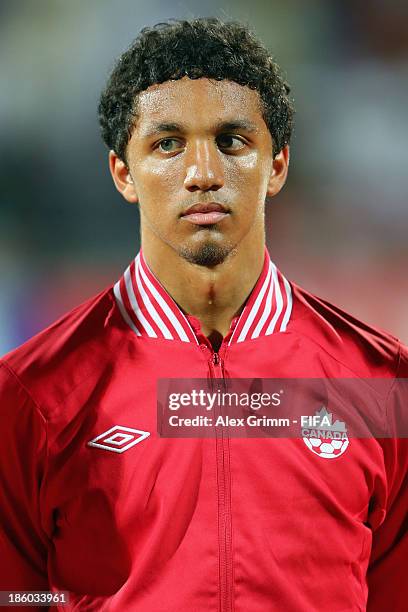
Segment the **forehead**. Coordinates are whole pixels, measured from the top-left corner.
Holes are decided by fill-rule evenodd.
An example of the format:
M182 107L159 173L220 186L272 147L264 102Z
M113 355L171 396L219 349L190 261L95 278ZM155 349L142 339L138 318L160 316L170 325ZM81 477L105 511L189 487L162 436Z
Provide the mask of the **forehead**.
M249 120L261 129L267 129L263 119L260 98L258 92L249 88L227 80L219 81L207 78L193 79L184 76L182 79L153 85L138 95L137 110L138 117L136 127L142 128L147 127L149 123L161 120L192 125L198 123L203 126L209 126L223 121L234 120Z

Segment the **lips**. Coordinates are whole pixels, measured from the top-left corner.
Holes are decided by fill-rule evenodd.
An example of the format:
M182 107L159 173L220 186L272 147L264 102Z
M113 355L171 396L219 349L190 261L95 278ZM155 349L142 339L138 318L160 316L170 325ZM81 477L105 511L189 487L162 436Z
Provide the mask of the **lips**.
M228 210L222 205L215 202L209 203L198 203L189 207L186 212L182 214L182 218L187 221L196 225L212 225L217 223L229 215Z

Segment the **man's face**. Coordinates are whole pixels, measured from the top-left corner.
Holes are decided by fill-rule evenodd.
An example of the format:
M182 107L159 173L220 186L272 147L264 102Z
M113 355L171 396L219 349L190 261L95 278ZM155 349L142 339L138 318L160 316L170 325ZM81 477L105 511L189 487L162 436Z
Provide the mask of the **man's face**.
M142 245L152 240L175 250L179 255L196 264L210 266L219 264L244 241L250 247L254 240L264 240L264 204L266 195L274 195L285 182L287 167L287 150L280 154L277 161L273 161L271 136L262 116L259 94L255 91L230 81L215 81L204 78L193 80L186 77L152 86L139 95L137 110L138 117L127 148L128 172L124 185L118 186L118 175L127 171L116 157L116 167L111 158L111 170L116 184L126 199L139 202L142 228ZM281 161L283 155L285 169L283 177Z

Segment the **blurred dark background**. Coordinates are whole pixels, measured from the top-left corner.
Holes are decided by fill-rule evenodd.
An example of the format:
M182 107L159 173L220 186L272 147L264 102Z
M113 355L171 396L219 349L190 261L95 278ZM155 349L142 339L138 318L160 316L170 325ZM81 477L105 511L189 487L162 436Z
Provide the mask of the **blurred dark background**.
M290 176L285 190L267 205L267 236L271 255L287 277L372 324L383 327L408 342L408 205L408 78L408 3L379 0L288 0L284 2L258 0L233 2L152 0L148 3L125 0L69 0L3 0L0 7L0 354L6 352L74 306L115 281L139 248L138 209L125 203L114 188L108 170L106 150L100 138L96 114L99 93L115 60L143 27L171 17L184 18L213 15L250 24L286 71L297 107L296 129L292 143Z

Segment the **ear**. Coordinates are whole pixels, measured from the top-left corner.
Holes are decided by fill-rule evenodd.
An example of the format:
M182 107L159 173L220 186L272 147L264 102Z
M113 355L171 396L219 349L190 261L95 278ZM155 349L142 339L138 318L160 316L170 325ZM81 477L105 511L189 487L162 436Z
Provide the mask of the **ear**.
M287 144L273 159L270 177L268 183L267 196L272 197L276 195L282 188L285 184L288 172L289 162L289 147Z
M138 197L134 183L128 168L125 162L119 158L115 152L112 149L109 153L109 167L115 185L117 189L126 200L131 203L138 203Z

